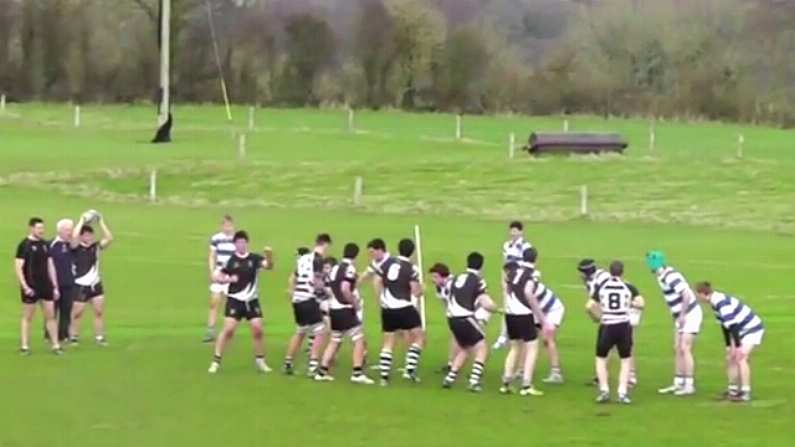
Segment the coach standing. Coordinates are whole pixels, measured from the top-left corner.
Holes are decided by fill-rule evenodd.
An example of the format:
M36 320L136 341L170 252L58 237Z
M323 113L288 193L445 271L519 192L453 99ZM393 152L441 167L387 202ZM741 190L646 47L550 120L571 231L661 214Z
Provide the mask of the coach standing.
M58 337L61 342L67 340L71 321L72 306L77 290L74 273L74 252L71 246L72 235L75 223L70 219L61 219L57 224L57 235L50 245L50 254L56 271L60 298L55 305L55 312L58 323Z
M57 278L48 245L43 239L45 230L43 220L35 217L29 220L29 234L22 240L18 246L15 259L15 272L20 286L23 312L21 322L21 345L20 354L25 355L30 355L30 326L36 309L36 305L40 303L43 311L53 352L58 355L63 354L57 336L57 327L54 315L54 301L58 301L59 295Z

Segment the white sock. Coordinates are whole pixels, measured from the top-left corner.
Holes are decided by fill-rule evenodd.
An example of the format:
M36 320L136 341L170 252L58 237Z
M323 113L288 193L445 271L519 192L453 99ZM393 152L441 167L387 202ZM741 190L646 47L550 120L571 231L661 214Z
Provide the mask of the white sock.
M691 375L691 377L685 377L684 380L684 384L685 388L693 388L694 386L694 379Z
M674 379L674 386L677 387L681 388L685 386L685 378L682 376L680 376L676 375Z
M743 385L741 388L742 393L746 394L750 394L751 390L751 386L749 385Z

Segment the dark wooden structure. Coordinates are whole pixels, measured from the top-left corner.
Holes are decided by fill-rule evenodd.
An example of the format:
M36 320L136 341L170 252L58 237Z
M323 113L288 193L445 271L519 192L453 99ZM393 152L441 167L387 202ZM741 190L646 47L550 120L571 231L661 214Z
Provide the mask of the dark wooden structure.
M597 154L614 152L622 154L628 146L627 141L617 133L565 133L531 133L528 144L524 148L530 155L553 154Z

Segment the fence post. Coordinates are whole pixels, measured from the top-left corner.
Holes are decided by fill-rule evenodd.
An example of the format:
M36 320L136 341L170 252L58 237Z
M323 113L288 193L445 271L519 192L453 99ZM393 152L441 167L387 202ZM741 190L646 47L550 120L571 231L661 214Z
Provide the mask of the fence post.
M569 131L569 121L568 119L564 119L563 124L563 131L564 133L568 133Z
M583 217L588 215L588 189L587 185L582 185L580 189L580 213Z
M74 109L74 127L78 129L81 125L81 112L80 105L76 105Z
M249 107L248 126L248 130L252 133L255 129L255 110L254 106Z
M353 108L349 107L348 110L348 132L353 133L355 132L355 113Z
M6 94L2 94L1 96L0 94L0 111L5 111L6 107Z
M154 168L150 173L149 186L149 196L150 202L156 202L157 198L157 172Z
M737 149L737 158L742 159L744 155L744 147L745 139L743 134L738 134Z
M462 117L459 113L457 116L456 114L456 128L455 137L458 141L462 139Z
M360 176L356 176L354 185L353 202L354 206L358 206L361 204L361 200L363 192L363 178Z
M239 160L244 160L246 157L246 134L244 133L240 133L238 139L238 156Z
M655 150L656 140L656 123L654 119L653 118L650 122L649 127L649 148L650 152Z
M511 132L509 136L509 159L513 159L515 154L515 133Z

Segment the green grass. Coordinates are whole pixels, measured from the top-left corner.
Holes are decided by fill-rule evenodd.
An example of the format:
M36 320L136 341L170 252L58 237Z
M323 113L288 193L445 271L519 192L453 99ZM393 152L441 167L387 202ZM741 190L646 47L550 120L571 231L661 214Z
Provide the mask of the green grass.
M174 143L165 147L146 144L153 131L152 107L83 106L83 128L71 128L71 111L67 105L12 105L0 117L0 245L10 253L24 233L26 218L40 214L50 223L94 206L104 212L118 239L103 261L111 347L103 350L87 344L53 359L36 336L32 358L17 357L18 294L12 274L0 275L0 352L6 405L0 406L0 446L186 445L245 444L409 445L502 445L511 442L542 442L546 445L790 445L794 362L789 340L794 336L792 311L795 240L795 186L791 174L795 161L790 132L722 124L657 123L657 150L647 150L647 121L572 117L572 129L619 130L633 143L626 157L575 157L507 160L507 135L513 130L521 141L533 129L560 129L560 118L464 117L466 141L453 141L454 120L452 116L358 112L356 134L345 133L346 113L332 110L257 110L257 131L249 135L247 159L237 161L235 135L246 127L247 109L235 108L233 124L224 123L222 108L178 107ZM205 314L207 240L221 214L229 210L252 235L254 246L273 245L278 267L261 278L270 364L277 366L293 328L289 304L284 292L295 246L308 244L317 231L331 231L338 244L383 236L391 245L422 224L425 263L443 259L459 270L468 251L478 249L487 255L486 277L495 295L498 288L498 260L507 220L516 216L528 220L527 237L539 247L544 278L566 300L567 314L560 340L567 385L545 388L547 396L537 399L504 398L496 393L504 353L495 353L488 365L485 394L473 396L459 388L449 393L439 389L440 377L430 373L444 361L448 333L441 309L429 298L429 346L423 358L424 382L416 387L398 383L391 389L355 387L343 381L319 385L299 377L257 376L252 368L248 330L240 330L218 377L207 377L210 348L199 343ZM651 275L643 268L642 253L659 246L692 281L705 278L746 299L761 314L768 328L764 344L753 360L756 403L749 407L715 404L709 398L724 387L721 336L708 311L697 349L699 396L684 401L655 395L655 388L671 380L671 322ZM594 326L581 311L584 298L573 267L578 257L626 260L629 278L640 287L649 304L637 342L641 383L631 408L592 405L593 390L582 385L592 374ZM377 307L367 288L368 338L374 352L379 342ZM591 189L592 217L579 217L578 189L584 183ZM160 202L147 204L148 170L158 168ZM353 178L364 176L365 194L361 206L351 204ZM350 350L342 351L338 380L348 377ZM745 159L735 159L737 133L746 137Z

